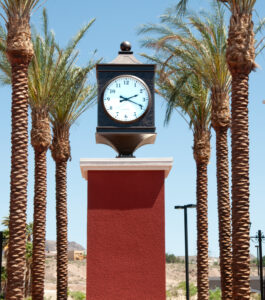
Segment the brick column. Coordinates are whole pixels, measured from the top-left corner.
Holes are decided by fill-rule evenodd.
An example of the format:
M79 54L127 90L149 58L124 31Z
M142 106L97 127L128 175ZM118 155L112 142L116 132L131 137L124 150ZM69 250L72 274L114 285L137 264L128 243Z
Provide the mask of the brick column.
M88 181L87 244L87 300L145 300L160 300L165 299L165 233L164 200L164 181L172 166L172 159L140 159L123 158L119 159L82 159L80 163L83 177Z

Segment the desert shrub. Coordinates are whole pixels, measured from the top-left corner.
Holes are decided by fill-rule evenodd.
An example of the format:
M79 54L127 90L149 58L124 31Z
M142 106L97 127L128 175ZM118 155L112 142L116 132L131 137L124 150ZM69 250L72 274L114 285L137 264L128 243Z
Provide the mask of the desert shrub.
M261 298L260 299L260 294L254 293L255 294L251 294L251 300L260 300Z
M177 258L174 254L170 254L166 253L166 263L177 263L178 262Z
M189 288L190 295L191 297L196 295L197 293L197 287L192 283L190 283ZM182 290L185 295L186 295L186 282L182 281L184 282L180 282L177 288Z
M168 290L166 292L166 297L167 299L172 297L171 292L172 291Z
M210 290L209 296L209 300L221 300L221 292L220 288L216 288L215 290Z
M259 261L258 258L254 258L251 260L251 264L259 265ZM265 256L263 256L262 260L263 268L265 265Z
M190 295L191 297L196 295L197 293L197 288L192 282L189 287L190 287Z
M177 257L173 254L170 254L166 253L166 263L184 263L184 260L179 257Z
M75 300L85 300L86 298L85 294L83 292L77 291L72 291L74 292L69 292L69 295Z
M170 288L170 289L166 291L166 297L169 299L171 299L171 297L177 297L179 295L177 287L174 287Z

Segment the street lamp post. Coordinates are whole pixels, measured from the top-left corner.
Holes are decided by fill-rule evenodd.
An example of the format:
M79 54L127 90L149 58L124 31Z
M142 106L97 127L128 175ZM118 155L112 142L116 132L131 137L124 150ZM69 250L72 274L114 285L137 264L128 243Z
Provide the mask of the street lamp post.
M259 275L259 246L257 245L255 246L257 250L257 263L258 277Z
M188 246L188 232L187 213L187 209L190 208L196 208L196 205L192 204L186 204L188 205L178 206L173 207L176 209L184 209L184 223L185 241L185 264L186 282L186 299L189 300L189 265Z
M262 250L262 242L265 237L262 233L261 230L258 230L258 232L256 236L249 237L255 240L255 242L258 242L257 251L257 256L259 264L258 265L260 281L260 286L261 300L265 300L264 295L264 290L263 273L263 267Z
M264 294L263 277L263 267L262 250L262 239L263 237L261 233L261 230L258 230L258 234L259 250L259 260L260 272L259 270L260 274L260 283L261 295L261 299L264 300Z

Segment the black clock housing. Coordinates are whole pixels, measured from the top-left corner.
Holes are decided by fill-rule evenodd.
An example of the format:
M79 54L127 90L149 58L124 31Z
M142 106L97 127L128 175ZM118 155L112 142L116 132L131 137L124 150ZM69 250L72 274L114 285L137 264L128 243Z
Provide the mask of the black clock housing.
M156 64L143 64L134 57L129 42L123 42L118 57L111 62L106 64L97 64L96 69L98 88L98 125L96 131L96 142L106 144L114 148L118 153L120 157L133 156L133 152L142 145L147 144L154 143L156 135L155 130L155 116L154 93L154 81ZM103 97L105 88L111 80L122 75L135 76L139 78L147 85L151 97L148 109L144 115L138 119L129 123L121 122L112 118L105 110L103 102Z

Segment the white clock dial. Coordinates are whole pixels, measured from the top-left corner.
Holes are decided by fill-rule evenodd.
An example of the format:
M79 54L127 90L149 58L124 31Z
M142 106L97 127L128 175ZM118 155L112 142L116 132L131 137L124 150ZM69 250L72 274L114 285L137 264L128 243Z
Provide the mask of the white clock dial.
M143 116L147 110L149 105L150 99L150 94L148 88L144 82L140 79L134 76L127 75L123 75L117 77L110 82L105 89L103 97L103 102L105 109L110 116L116 120L123 122L131 122L136 120Z

